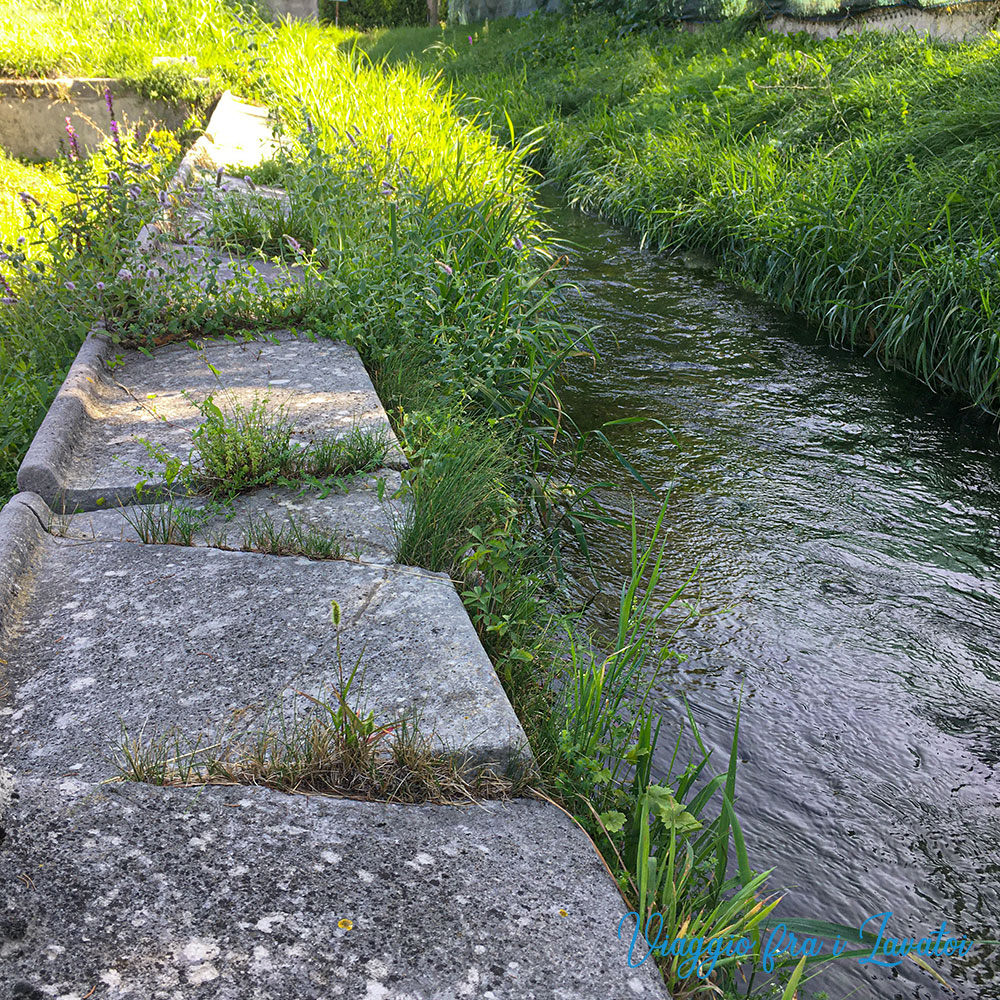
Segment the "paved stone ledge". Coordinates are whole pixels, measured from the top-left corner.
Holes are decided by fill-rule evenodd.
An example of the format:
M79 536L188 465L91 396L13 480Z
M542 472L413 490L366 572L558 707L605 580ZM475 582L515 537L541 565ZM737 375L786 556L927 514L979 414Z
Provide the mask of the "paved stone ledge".
M53 784L17 779L18 797L1 820L6 838L0 862L0 995L82 998L87 995L164 1000L193 996L215 1000L459 1000L592 1000L667 997L652 968L627 969L625 942L615 937L625 907L585 836L555 806L526 799L464 807L391 805L276 793L252 788L163 789L132 785L93 786L70 778Z
M241 549L254 548L246 544L247 534L255 524L259 527L266 517L278 530L311 530L340 539L343 557L376 563L395 563L397 535L406 515L405 501L393 497L401 485L400 472L389 469L380 469L370 474L346 478L343 490L335 490L323 497L314 490L264 489L237 497L224 513L214 513L204 498L178 498L170 504L142 507L132 506L53 517L51 531L63 537L79 539L106 539L131 542L150 541L145 527L150 517L166 516L166 507L190 511L195 519L207 510L192 539L194 545ZM383 497L379 501L380 483Z
M295 690L328 696L337 683L337 632L330 620L331 600L339 602L343 617L339 633L344 665L349 670L360 656L362 667L354 691L361 707L387 723L416 713L420 730L437 745L470 765L522 766L531 757L524 734L451 582L446 576L412 568L263 555L214 549L61 539L46 535L35 542L40 556L0 634L4 687L0 689L3 753L10 766L37 776L73 773L97 780L111 775L110 748L121 745L121 724L148 737L179 727L184 734L218 736L251 728L280 697ZM29 524L16 524L14 530L33 530Z
M260 294L290 286L303 284L307 279L301 266L278 263L260 258L248 258L215 247L196 243L184 244L175 242L163 236L145 243L142 259L160 271L160 283L168 283L178 274L185 275L187 281L211 294L222 295L247 291Z
M48 525L48 510L35 495L21 493L14 496L0 511L0 636L7 629L15 614L17 601L24 593L36 561L36 556L42 547L45 537L45 529ZM3 672L0 668L0 698L3 691Z
M151 357L138 351L115 351L101 335L88 338L30 448L17 477L20 489L38 493L58 514L132 504L141 483L146 497L169 489L162 466L151 460L145 441L185 460L192 447L191 431L203 420L194 403L213 395L221 407L267 397L271 408L285 407L300 443L347 431L356 426L384 435L389 445L385 466L403 469L407 464L357 351L342 342L278 333L238 342L222 340L204 342L197 350L184 343L159 348Z

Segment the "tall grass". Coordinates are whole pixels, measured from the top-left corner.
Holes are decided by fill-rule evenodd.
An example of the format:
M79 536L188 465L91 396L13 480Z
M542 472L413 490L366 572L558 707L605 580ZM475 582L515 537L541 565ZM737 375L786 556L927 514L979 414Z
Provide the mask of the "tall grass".
M994 414L1000 411L1000 352L995 313L1000 298L997 107L1000 100L1000 49L994 34L959 46L914 37L873 33L827 41L775 35L739 24L710 26L696 35L668 28L620 37L615 22L602 18L539 18L480 27L468 42L468 31L406 29L374 35L366 44L373 53L416 63L427 72L442 72L490 115L498 137L533 135L533 161L580 206L629 224L654 248L697 246L716 256L729 274L816 323L833 342L871 353L887 365L906 370L936 389L957 392Z
M257 21L267 8L247 0L170 0L169 4L152 0L0 0L0 76L22 78L61 76L143 76L151 69L153 56L194 56L199 69L236 76L241 57L257 30Z
M246 89L275 107L286 139L281 156L254 175L287 189L288 213L220 210L214 214L212 238L225 246L275 250L304 268L311 294L298 326L357 344L413 464L405 482L410 508L400 541L402 557L450 572L532 742L543 785L588 827L645 923L654 910L672 906L675 919L707 913L749 928L760 911L752 897L761 884L745 859L731 879L727 854L738 835L733 813L735 756L722 776L710 777L703 746L691 767L670 775L653 775L650 760L661 726L647 699L654 675L671 657L657 629L662 613L651 605L660 565L656 537L644 544L635 533L633 575L623 588L619 646L606 661L596 661L567 608L560 557L573 546L585 553L587 523L610 524L588 487L573 492L553 483L587 442L564 415L559 400L559 365L568 354L591 348L587 333L566 323L559 310L562 292L553 248L531 205L526 145L498 146L442 83L427 80L414 68L372 64L364 52L339 47L345 35L314 26L258 24L253 27L256 49L267 53L246 72ZM223 411L207 407L198 450L231 485L244 469L255 482L284 450L283 431L270 449L262 412L250 412L240 434L227 434ZM128 241L127 227L105 246L107 220L88 216L66 265L100 270ZM167 306L141 313L150 345L187 329ZM44 282L53 303L40 314L54 321L70 305L73 288ZM135 279L101 277L101 295L112 298ZM162 765L161 746L149 759L131 745L141 770ZM156 278L169 305L177 275ZM264 544L284 544L263 526ZM248 436L256 442L250 456L242 445ZM36 323L32 336L48 336Z

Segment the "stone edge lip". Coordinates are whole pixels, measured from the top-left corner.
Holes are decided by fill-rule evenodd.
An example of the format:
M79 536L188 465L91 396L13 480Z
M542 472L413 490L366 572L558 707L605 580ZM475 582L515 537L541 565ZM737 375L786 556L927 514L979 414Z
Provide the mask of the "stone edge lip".
M51 513L42 498L33 492L23 491L14 495L0 511L0 627L2 627L19 592L22 578L31 565L33 556L46 534L45 524ZM0 769L0 786L4 774Z
M113 344L100 330L92 330L85 340L33 439L18 471L17 481L20 491L37 494L51 509L61 513L98 509L103 505L108 489L65 489L64 480L73 452L83 436L89 418L85 401L93 396L93 387L102 377L106 361L112 356Z
M37 494L55 514L67 515L143 503L137 489L129 487L115 490L107 488L68 488L64 483L73 452L84 437L89 417L85 400L94 398L93 387L106 375L106 363L115 353L115 345L99 328L89 334L73 362L63 384L58 391L32 441L18 471L17 482L20 491ZM399 471L408 470L409 464L395 434L389 427L389 449L382 463L384 467ZM142 485L145 496L162 496L175 491L165 482L147 481ZM366 372L367 385L362 387L377 395Z

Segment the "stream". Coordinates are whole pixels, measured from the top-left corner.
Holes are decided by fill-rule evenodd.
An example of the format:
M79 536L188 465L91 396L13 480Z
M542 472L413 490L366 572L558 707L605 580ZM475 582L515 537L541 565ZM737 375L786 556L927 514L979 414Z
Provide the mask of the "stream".
M677 586L698 571L685 596L700 614L681 623L676 645L688 657L658 683L659 709L676 719L680 695L688 699L721 771L742 698L738 811L755 868L776 868L771 888L788 890L777 912L858 926L871 914L893 911L887 934L917 938L936 933L943 919L953 937L1000 938L1000 446L996 427L873 361L826 347L803 320L786 316L717 277L705 262L649 253L627 232L566 208L544 193L555 236L574 245L566 276L582 288L573 308L583 324L598 324L599 363L572 363L562 401L584 430L624 416L645 415L663 423L613 428L612 439L661 499L669 491L665 578ZM1000 960L984 945L960 960L941 958L934 965L955 987L951 994L908 961L894 970L841 959L809 985L841 997L1000 999ZM613 481L602 497L626 520L634 498L641 521L652 523L660 500L643 493L606 451L593 450L579 472L582 482ZM616 532L594 533L592 556L607 580L620 579L628 567L627 539ZM592 604L590 622L600 631L614 630L616 584ZM659 773L665 772L673 742L661 739Z

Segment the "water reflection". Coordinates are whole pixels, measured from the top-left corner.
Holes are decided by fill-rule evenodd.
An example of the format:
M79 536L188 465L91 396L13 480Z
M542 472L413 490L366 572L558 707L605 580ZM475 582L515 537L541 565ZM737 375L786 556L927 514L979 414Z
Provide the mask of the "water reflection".
M585 319L602 325L598 369L581 363L571 371L564 402L582 427L640 413L665 423L615 429L615 441L660 496L670 490L667 575L680 582L697 566L698 578L689 595L705 614L681 630L687 661L660 686L665 708L686 692L713 743L724 747L741 693L743 701L741 816L759 868L775 866L789 891L784 912L857 924L874 912L893 909L896 933L905 937L936 931L942 919L967 937L1000 938L1000 833L996 768L1000 755L1000 449L995 428L866 360L817 345L808 331L720 281L711 272L642 251L629 235L578 214L557 208L550 219L560 236L584 247L573 254L569 275L583 287L576 308ZM920 973L847 966L822 980L832 997L919 997L1000 998L1000 967L984 948L944 968L957 987L951 995ZM651 520L658 501L633 490L609 455L592 454L582 477L620 482L609 504L626 516L634 494L642 516ZM624 541L610 533L593 541L598 561L614 576L628 564ZM593 619L611 628L612 598L597 597Z

